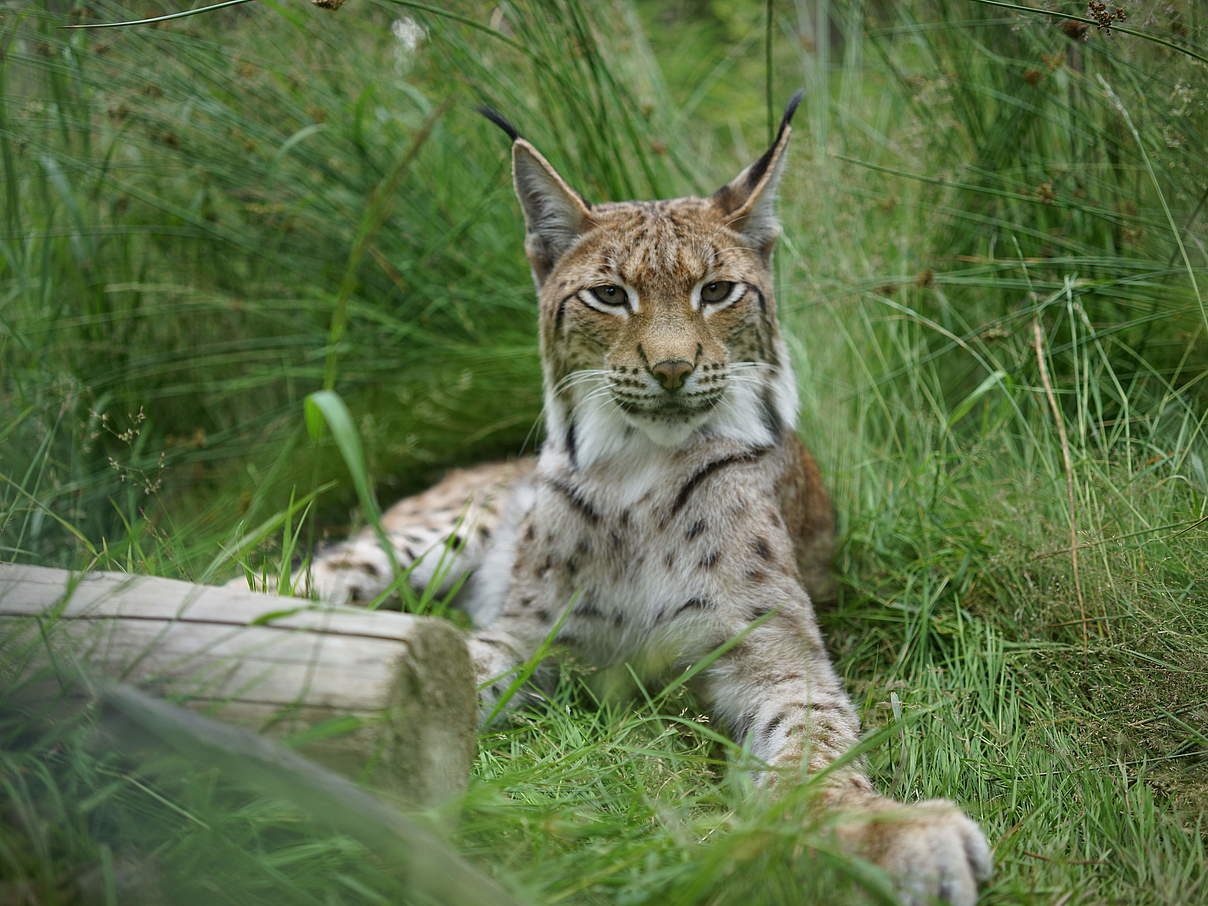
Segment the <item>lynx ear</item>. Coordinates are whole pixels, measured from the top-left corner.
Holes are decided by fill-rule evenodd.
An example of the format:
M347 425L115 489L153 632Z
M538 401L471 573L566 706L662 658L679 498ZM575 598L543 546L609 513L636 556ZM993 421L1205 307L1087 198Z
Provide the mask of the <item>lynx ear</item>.
M775 214L775 202L777 187L786 159L786 151L791 133L790 122L803 96L803 90L793 96L786 108L775 140L770 148L757 160L712 196L713 203L722 211L731 227L744 236L752 248L765 258L769 256L779 232L779 224Z
M549 163L519 132L517 128L497 111L487 106L479 106L477 111L505 132L513 143L513 173L515 190L521 204L526 223L526 250L538 286L544 281L560 257L591 224L589 205L566 183Z
M513 144L513 170L515 190L524 213L527 231L525 246L538 285L543 282L563 254L590 225L590 212L587 204L559 175L544 157L524 139L517 137Z

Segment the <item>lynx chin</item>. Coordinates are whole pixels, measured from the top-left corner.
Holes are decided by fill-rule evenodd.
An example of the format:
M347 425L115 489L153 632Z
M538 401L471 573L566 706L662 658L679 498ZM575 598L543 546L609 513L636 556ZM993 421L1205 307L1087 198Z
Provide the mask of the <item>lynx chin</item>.
M477 626L467 639L482 688L481 714L492 715L515 670L556 634L555 648L597 668L591 675L608 688L635 672L652 682L687 668L736 638L740 639L694 677L699 703L751 754L757 784L779 788L826 768L859 740L859 720L827 655L812 607L833 595L829 571L834 538L834 514L813 459L795 432L798 410L796 380L778 322L769 262L779 230L773 206L800 94L788 106L775 141L765 153L710 197L588 204L502 116L482 111L512 138L514 182L526 225L525 247L537 289L547 435L538 457L454 471L429 490L395 504L383 519L397 559L415 586L465 581L458 598ZM907 903L973 904L991 869L991 855L980 829L948 800L901 804L877 794L857 759L826 775L814 803L836 814L836 833L847 848L884 867ZM368 531L326 550L295 578L298 586L332 602L371 601L392 582L391 560Z

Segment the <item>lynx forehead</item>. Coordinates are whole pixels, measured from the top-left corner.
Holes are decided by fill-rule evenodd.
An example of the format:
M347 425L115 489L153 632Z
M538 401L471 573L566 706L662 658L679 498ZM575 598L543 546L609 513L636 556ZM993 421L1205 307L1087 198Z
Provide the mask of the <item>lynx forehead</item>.
M839 824L839 840L892 873L905 902L971 905L990 870L990 852L977 826L950 803L939 800L905 807L877 794L857 761L837 762L859 738L859 720L826 653L812 607L833 594L829 570L834 540L834 515L812 458L796 434L797 387L776 316L768 263L778 230L773 205L798 98L793 98L771 149L710 197L589 205L509 123L487 112L513 139L514 180L526 224L525 246L538 292L547 435L538 458L452 472L434 488L396 504L382 520L407 580L419 588L437 583L471 614L476 628L468 637L486 720L515 703L514 680L549 642L594 666L598 682L638 675L649 681L687 669L700 702L751 758L757 781L771 788L821 770L817 805L861 819ZM311 570L294 577L331 601L372 600L391 590L391 562L370 530L316 558Z

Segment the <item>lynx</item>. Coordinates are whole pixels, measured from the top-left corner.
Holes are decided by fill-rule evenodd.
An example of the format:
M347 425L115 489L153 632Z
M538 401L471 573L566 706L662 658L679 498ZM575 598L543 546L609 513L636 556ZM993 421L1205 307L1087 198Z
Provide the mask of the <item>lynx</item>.
M537 458L454 471L434 488L394 505L383 518L395 555L415 585L464 583L458 595L477 627L467 638L481 687L483 717L493 714L516 672L547 640L595 668L593 675L608 688L634 673L655 680L724 650L693 679L699 701L757 763L756 782L770 788L825 769L858 741L859 720L827 656L812 606L833 596L829 573L835 517L814 461L795 432L798 410L796 380L778 322L769 263L779 229L773 206L800 94L789 104L772 147L711 197L589 205L501 115L483 110L512 140L514 183L526 224L525 248L537 289L547 437ZM839 836L852 850L880 864L896 881L906 903L972 904L991 869L990 851L978 827L950 802L939 800L903 805L880 796L855 760L825 775L817 807L867 819L839 823ZM321 554L297 580L330 602L371 600L390 586L392 560L368 531Z

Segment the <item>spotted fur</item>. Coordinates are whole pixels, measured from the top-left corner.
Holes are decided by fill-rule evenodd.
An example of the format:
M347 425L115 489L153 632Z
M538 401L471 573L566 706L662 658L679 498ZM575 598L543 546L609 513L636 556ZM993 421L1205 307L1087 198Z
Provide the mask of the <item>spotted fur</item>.
M725 648L693 681L702 703L756 761L758 783L771 786L829 768L859 739L858 717L827 657L813 605L830 597L834 518L814 461L796 434L797 386L777 318L769 260L778 229L773 208L776 185L784 166L794 99L773 146L712 197L589 205L502 117L513 141L514 182L527 224L526 247L537 289L547 437L538 458L453 472L433 489L397 504L384 518L395 552L418 586L431 581L440 569L445 586L470 576L461 598L478 628L468 638L483 693L482 714L491 714L521 665L549 640L591 665L605 688L623 684L634 673L648 680L679 671ZM990 869L990 853L978 827L947 801L901 806L876 794L857 761L828 773L819 802L848 816L838 832L843 841L891 871L907 901L971 904ZM318 557L304 580L324 599L373 599L391 580L388 559L368 532Z

